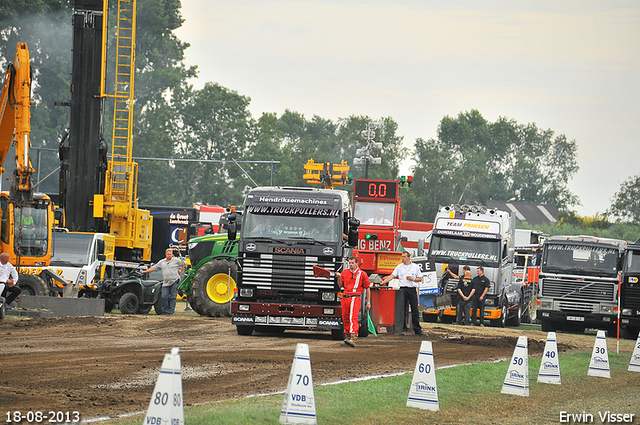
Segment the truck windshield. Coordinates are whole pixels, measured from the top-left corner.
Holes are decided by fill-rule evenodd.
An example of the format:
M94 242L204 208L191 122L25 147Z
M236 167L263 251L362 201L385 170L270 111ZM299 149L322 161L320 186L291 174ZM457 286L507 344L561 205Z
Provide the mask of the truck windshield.
M500 257L500 240L471 239L455 238L433 235L430 243L429 254L429 258L436 261L460 263L464 263L491 266L498 266Z
M342 239L341 222L338 217L304 217L288 215L267 215L251 213L246 213L246 217L243 223L242 234L242 238L265 238L283 240L297 240L303 238L310 238L313 240L328 243L339 243Z
M617 274L617 269L618 249L591 245L561 244L549 244L545 246L545 259L543 263L543 271L549 272L583 273L599 273L603 275L609 275L613 276Z
M384 203L372 202L356 201L355 203L354 214L361 224L366 225L388 226L393 224L395 213L395 203Z
M53 252L51 261L51 265L83 266L89 263L91 253L90 251L93 238L93 234L71 233L54 233L53 244Z
M625 272L640 272L640 250L636 251L632 250L628 250L626 257L625 268Z
M15 233L16 253L29 256L42 256L46 254L48 249L48 234L47 209L41 208L27 207L21 208L16 206L15 210Z

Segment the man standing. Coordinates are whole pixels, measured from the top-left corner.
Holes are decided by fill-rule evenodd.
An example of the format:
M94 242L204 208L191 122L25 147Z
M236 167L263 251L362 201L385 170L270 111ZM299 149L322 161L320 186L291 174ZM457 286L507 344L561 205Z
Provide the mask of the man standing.
M463 325L463 312L464 314L464 324L469 326L471 322L470 313L473 302L472 298L475 292L474 286L472 282L470 267L465 265L463 269L464 276L461 277L454 274L451 270L447 268L448 273L453 277L459 280L456 290L458 294L456 313L457 325Z
M384 278L381 284L385 285L394 278L399 278L399 286L404 295L404 308L405 316L403 322L403 330L402 334L406 336L407 328L407 304L411 307L411 312L412 324L415 334L420 336L424 335L420 325L417 290L422 279L420 267L416 264L411 262L410 253L406 251L402 253L402 263L395 268L392 274Z
M161 270L163 276L162 299L163 297L162 308L162 314L174 314L176 305L177 287L180 279L180 275L184 269L185 265L184 260L173 256L173 252L171 248L165 250L165 259L161 260L146 270L142 271L142 273L149 273L156 270Z
M348 261L349 267L340 274L336 273L341 279L343 295L341 299L342 316L343 322L345 339L341 346L347 346L356 347L356 343L359 329L358 316L361 306L361 296L364 289L367 291L367 310L371 309L371 301L370 282L366 272L358 268L358 260L354 257L350 257Z
M18 273L16 269L9 261L10 256L7 252L0 254L0 296L6 299L5 305L8 306L20 295L21 289L16 285L18 280Z
M490 280L485 276L483 267L479 266L477 269L477 276L472 279L473 286L475 291L473 299L473 304L471 316L472 322L474 326L484 326L484 318L485 298L490 286ZM476 318L476 317L476 310L479 310L479 325Z

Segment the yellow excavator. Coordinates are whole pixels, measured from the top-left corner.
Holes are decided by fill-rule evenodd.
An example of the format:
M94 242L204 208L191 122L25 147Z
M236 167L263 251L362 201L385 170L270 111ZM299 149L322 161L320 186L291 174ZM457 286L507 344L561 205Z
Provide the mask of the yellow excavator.
M13 144L15 151L15 171L9 179L10 183L9 191L2 191L0 198L0 252L10 254L9 261L22 272L32 267L43 267L49 265L52 253L52 236L53 210L50 198L42 193L34 192L31 176L35 172L29 157L30 142L30 119L32 74L28 48L25 43L18 43L14 63L9 63L4 78L4 83L0 100L0 172L4 173L4 162ZM41 276L21 273L17 284L27 295L49 295L50 289Z

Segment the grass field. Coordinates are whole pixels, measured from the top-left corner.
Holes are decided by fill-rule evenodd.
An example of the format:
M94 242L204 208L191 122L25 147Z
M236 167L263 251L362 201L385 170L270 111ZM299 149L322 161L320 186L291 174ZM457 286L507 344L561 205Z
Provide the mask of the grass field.
M439 369L436 373L440 412L433 412L405 407L413 374L360 382L318 387L314 388L318 424L446 424L455 423L510 424L561 424L561 412L580 415L584 413L594 416L592 423L603 423L598 416L606 413L634 415L632 423L640 424L640 373L627 371L630 355L609 353L611 379L586 376L592 352L570 352L559 357L562 385L538 384L537 380L540 358L529 358L530 396L526 397L500 394L509 362L484 363ZM278 424L283 394L260 397L253 397L185 408L185 424ZM103 424L140 424L144 416L134 416L126 419L111 420Z

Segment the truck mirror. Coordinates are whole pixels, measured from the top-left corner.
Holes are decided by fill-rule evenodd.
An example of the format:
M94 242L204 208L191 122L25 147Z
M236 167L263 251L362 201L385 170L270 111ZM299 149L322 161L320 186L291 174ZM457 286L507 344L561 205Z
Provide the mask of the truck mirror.
M350 247L354 247L358 245L358 228L360 224L360 221L354 217L350 217L348 221L349 225L348 236L348 244Z
M106 255L104 254L98 254L97 258L98 260L98 261L102 262L106 261Z
M228 240L235 240L237 235L237 225L236 220L237 218L235 213L230 213L228 216Z

